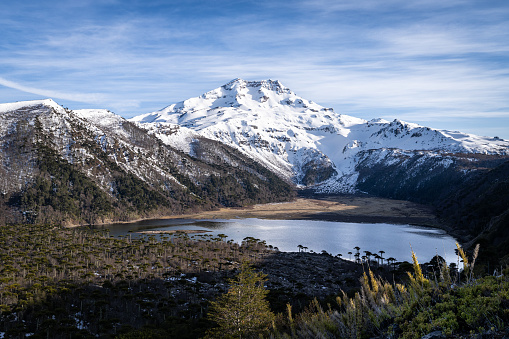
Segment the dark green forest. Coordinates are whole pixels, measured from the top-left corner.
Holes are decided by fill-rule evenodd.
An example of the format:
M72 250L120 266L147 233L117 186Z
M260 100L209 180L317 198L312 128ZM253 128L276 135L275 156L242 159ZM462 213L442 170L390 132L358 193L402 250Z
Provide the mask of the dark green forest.
M196 140L194 146L197 156L193 157L173 149L125 120L121 128L130 136L130 144L122 143L122 139L113 138L111 143L101 147L94 139L94 135L78 120L70 120L73 142L68 146L72 156L64 158L58 150L57 140L44 129L41 116L36 116L33 124L16 123L8 137L4 149L10 160L9 172L1 173L5 180L17 177L16 169L29 170L31 174L20 190L5 191L0 197L0 224L19 223L91 224L187 213L223 207L237 207L269 202L292 200L295 196L293 186L259 164L231 148L220 143L205 139ZM78 155L89 154L86 158L78 161ZM159 172L153 168L155 164L159 167ZM131 143L138 145L133 149Z
M477 243L482 244L480 259L482 265L494 267L499 264L509 265L509 162L506 156L474 155L456 155L451 166L446 167L424 159L424 155L417 152L415 156L407 157L401 156L400 161L388 166L379 165L359 167L360 171L358 188L375 196L397 199L407 200L432 206L448 232L462 242L468 250L472 251ZM413 164L421 162L418 172ZM468 175L458 175L459 171L465 171ZM476 162L471 161L472 158L478 158Z

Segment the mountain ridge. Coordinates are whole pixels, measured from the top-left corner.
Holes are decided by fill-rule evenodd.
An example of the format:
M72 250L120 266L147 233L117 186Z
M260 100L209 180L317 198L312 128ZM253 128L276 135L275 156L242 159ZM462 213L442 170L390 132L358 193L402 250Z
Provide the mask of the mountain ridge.
M211 148L209 140L198 138L194 140L195 148L207 149L208 157L190 156L167 145L125 119L106 110L79 110L75 112L59 106L52 100L40 100L0 105L0 184L2 217L0 223L19 222L92 223L110 220L128 220L144 217L153 217L219 207L288 200L294 195L289 185L278 179L275 175L226 145ZM280 188L272 192L273 187Z
M373 119L369 121L341 114L298 96L277 80L249 81L235 79L230 82L204 94L128 120L104 109L70 110L62 107L50 99L0 104L0 223L19 222L91 223L109 220L127 220L220 207L289 200L295 196L294 188L304 188L318 193L333 194L352 193L407 200L432 205L449 220L452 230L466 242L483 232L487 243L493 242L494 235L503 233L508 210L500 209L492 213L493 197L504 190L503 178L509 157L509 142L498 138L481 137L459 132L439 130L398 120ZM480 212L470 213L461 196L468 197ZM492 200L486 202L469 191L471 186ZM474 217L468 228L462 226L462 214ZM494 185L485 185L483 179L492 177L498 180Z
M184 144L178 135L170 136L166 131L171 128L187 135L199 135L225 143L238 149L301 187L315 187L318 191L332 193L353 193L358 191L359 163L365 161L365 154L377 150L382 153L391 149L399 149L403 153L427 152L430 156L451 160L450 154L472 154L509 155L509 142L498 138L481 137L454 131L439 130L395 119L391 122L381 119L365 120L337 113L331 108L326 108L300 97L276 80L252 81L234 79L228 83L204 94L166 107L162 110L137 116L130 119L171 145ZM180 147L184 151L190 151L189 147ZM443 161L443 167L451 161Z

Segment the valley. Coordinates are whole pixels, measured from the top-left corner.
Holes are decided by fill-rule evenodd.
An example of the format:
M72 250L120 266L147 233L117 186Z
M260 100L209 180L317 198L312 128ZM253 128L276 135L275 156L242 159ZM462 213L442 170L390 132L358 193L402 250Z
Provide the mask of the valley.
M2 1L0 52L0 339L509 339L509 1L370 0L220 1L105 0L59 1Z
M0 224L27 223L51 223L63 225L86 225L164 217L217 218L248 217L282 219L296 219L429 225L443 227L464 243L473 246L474 238L501 249L488 255L494 261L508 255L505 243L505 222L509 209L506 190L509 159L509 142L497 137L484 137L453 131L440 130L398 120L373 119L369 121L341 114L299 96L277 80L250 81L235 79L226 84L197 97L172 104L158 111L139 115L128 120L105 109L72 110L61 106L51 99L0 104Z
M381 119L365 120L341 114L299 96L276 80L250 81L236 79L205 94L170 105L160 111L139 115L128 120L105 109L70 110L59 105L51 99L0 104L0 224L27 223L52 223L64 225L86 225L165 217L218 218L248 217L253 218L295 219L428 225L445 229L463 243L473 246L474 239L496 246L498 250L487 254L494 262L507 255L504 226L508 209L506 192L509 157L509 142L505 140L431 128L397 120L391 122Z
M429 334L436 326L448 333L460 328L486 334L497 320L499 334L507 317L507 290L505 276L481 279L485 275L499 275L509 263L509 141L453 131L440 130L398 120L365 120L341 114L299 96L276 80L252 81L236 79L209 92L127 120L105 109L68 110L50 99L0 104L0 274L0 336L73 337L137 338L159 332L162 337L200 337L215 326L207 315L211 301L222 297L237 276L244 274L244 261L249 261L256 272L269 274L267 283L269 304L278 317L272 327L274 337L298 337L297 332L313 328L332 337L363 327L368 337L393 332L412 338L409 333ZM218 232L169 230L133 236L125 228L119 237L87 226L119 222L136 228L134 220L152 221L175 222L182 219L217 225L225 220L233 224L240 219L253 223L234 225L233 232L243 236L235 241ZM440 227L466 247L464 252L449 236L447 262L437 256L443 230L431 235L432 242L424 245L434 259L420 264L412 251L405 250L407 259L383 258L384 250L396 242L406 245L414 240L403 233L422 234L430 230L416 228L395 232L406 225ZM484 292L467 292L473 282L492 297L491 316L474 318L471 305L460 311L463 289L469 298L485 298ZM265 240L276 233L277 222L284 224L279 235L287 238L298 230L302 238L281 252ZM440 315L426 313L445 308L454 319L445 324ZM358 223L334 229L328 222ZM261 228L259 239L242 232ZM442 302L453 297L460 301L443 306ZM337 254L341 240L347 241L341 249L344 260ZM306 246L308 240L315 253L304 252ZM419 317L434 324L424 326Z

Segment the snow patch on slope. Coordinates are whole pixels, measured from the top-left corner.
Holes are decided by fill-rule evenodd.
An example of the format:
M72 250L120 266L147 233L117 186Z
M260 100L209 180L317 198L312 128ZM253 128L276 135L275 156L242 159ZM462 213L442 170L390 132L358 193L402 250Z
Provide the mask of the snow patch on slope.
M148 133L157 136L161 140L167 145L191 155L194 156L194 153L192 147L192 142L197 139L200 135L191 129L179 126L175 124L163 122L151 124L137 124L146 129Z
M106 127L116 127L120 125L126 121L124 118L108 110L104 109L81 109L79 110L73 110L74 113L81 118L91 122L96 125Z

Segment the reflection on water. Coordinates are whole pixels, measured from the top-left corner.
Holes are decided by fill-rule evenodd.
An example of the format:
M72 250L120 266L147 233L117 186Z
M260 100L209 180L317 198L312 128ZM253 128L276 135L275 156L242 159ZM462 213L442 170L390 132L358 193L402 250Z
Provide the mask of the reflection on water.
M200 220L199 220L195 222L194 221L193 225L199 226L204 228L213 230L216 229L221 229L225 228L225 225L227 228L227 223L223 221Z
M108 229L111 235L117 236L121 235L125 235L130 232L135 232L143 230L149 230L170 229L174 226L179 226L182 230L181 226L189 224L194 224L196 220L188 219L152 219L129 223L115 223L106 225L96 226L96 228L103 228Z
M382 257L386 258L393 257L400 261L404 260L411 261L411 247L417 255L420 262L427 262L437 254L445 258L449 262L456 262L457 258L454 251L456 240L441 230L408 225L353 223L305 220L267 220L251 218L251 219L216 220L164 219L147 220L125 224L112 224L99 227L109 229L110 235L117 236L130 234L134 237L143 235L134 232L145 230L207 230L212 231L207 235L215 236L222 233L228 236L227 240L232 239L236 242L240 242L247 237L252 237L262 240L282 251L298 251L298 244L307 247L309 251L320 252L324 250L333 255L340 253L346 259L352 258L356 251L354 247L361 247L360 252L362 256L366 250L375 253L385 252ZM203 238L199 235L190 235L195 238Z

